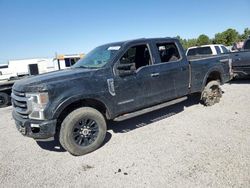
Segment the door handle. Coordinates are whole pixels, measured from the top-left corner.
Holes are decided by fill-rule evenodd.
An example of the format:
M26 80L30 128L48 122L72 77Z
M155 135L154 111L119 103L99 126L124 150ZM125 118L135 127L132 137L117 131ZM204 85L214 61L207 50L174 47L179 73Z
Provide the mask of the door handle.
M159 73L153 73L152 72L151 77L158 77L159 75Z

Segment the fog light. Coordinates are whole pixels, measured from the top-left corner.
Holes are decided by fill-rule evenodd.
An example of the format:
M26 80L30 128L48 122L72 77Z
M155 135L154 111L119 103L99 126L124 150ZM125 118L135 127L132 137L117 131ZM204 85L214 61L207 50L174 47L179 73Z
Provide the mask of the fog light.
M30 125L32 133L39 133L40 131L40 125L38 124L32 124Z
M30 124L31 128L40 128L40 125L38 124L31 124L31 126Z

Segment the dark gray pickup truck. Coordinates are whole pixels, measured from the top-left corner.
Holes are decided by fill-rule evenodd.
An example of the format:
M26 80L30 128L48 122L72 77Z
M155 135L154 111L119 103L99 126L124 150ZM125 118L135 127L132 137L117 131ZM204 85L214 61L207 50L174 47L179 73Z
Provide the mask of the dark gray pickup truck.
M58 132L61 145L73 155L82 155L95 150L102 145L106 135L106 124L107 120L115 120L119 121L186 100L188 95L195 93L200 93L202 102L206 105L212 105L218 102L222 94L220 85L230 80L230 70L229 61L231 60L228 55L223 55L189 61L185 55L184 51L178 40L173 38L155 38L153 39L141 39L112 43L100 46L94 49L78 62L70 69L53 72L28 78L18 81L14 85L12 91L13 116L15 120L18 130L24 135L37 139L46 139L52 137Z
M245 41L242 49L238 52L233 52L231 53L232 57L232 68L234 73L234 77L241 77L250 76L250 38Z

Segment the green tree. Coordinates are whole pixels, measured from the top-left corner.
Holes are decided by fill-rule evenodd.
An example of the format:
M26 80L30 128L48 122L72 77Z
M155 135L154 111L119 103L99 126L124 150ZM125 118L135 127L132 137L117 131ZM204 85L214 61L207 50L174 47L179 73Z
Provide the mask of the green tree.
M235 41L236 42L240 41L239 33L234 29L230 29L232 28L225 30L224 32L215 34L215 39L214 37L213 43L222 44L228 46L232 45Z
M213 39L213 43L216 44L226 44L226 39L225 35L221 33L217 33L216 35L215 33L215 38Z
M214 38L211 41L207 35L203 34L201 34L198 38L188 39L184 39L179 36L177 36L177 37L185 50L186 49L193 46L211 44L209 43L218 44L222 44L228 46L229 46L236 42L243 41L249 37L250 35L250 28L245 28L244 32L241 34L240 34L234 29L230 28L220 33L216 33Z
M183 39L178 35L176 38L179 40L184 49L187 49L188 48L187 41L186 39Z
M197 39L188 39L187 42L187 48L194 46L198 45L197 44Z
M204 34L202 34L198 37L197 41L197 45L199 46L202 45L206 45L210 43L210 40L208 36Z
M240 34L240 39L243 41L247 39L250 35L250 29L249 28L245 28L244 31L244 32L241 36Z

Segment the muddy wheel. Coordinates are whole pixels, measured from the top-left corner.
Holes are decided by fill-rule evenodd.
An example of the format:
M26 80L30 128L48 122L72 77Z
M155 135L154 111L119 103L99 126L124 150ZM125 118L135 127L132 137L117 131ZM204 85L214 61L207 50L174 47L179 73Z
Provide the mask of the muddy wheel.
M219 103L220 99L222 96L222 91L220 87L220 82L218 81L210 81L205 87L202 93L202 98L201 96L202 101L205 106L211 106L217 103Z

